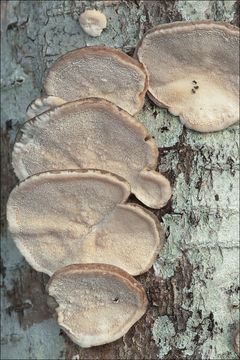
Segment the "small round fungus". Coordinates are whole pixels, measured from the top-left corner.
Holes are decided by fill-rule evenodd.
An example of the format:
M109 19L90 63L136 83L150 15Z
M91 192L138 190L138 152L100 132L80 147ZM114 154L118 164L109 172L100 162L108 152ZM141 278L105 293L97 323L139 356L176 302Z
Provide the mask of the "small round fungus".
M229 24L209 21L201 22L179 22L161 25L147 32L137 46L136 53L138 60L144 65L149 77L149 96L157 105L165 107L174 115L180 116L180 120L189 128L201 132L209 132L221 130L233 124L239 120L239 29Z
M101 35L102 31L106 28L107 23L106 16L102 13L100 11L94 10L86 10L85 12L80 15L79 21L81 26L84 31L84 32L93 37L97 37Z
M62 56L55 61L49 70L45 84L46 94L59 97L68 102L84 98L95 97L109 100L128 112L133 115L141 109L144 103L144 99L148 83L146 73L142 65L136 60L116 49L104 47L86 47L71 51Z
M51 96L47 96L39 98L38 98L32 101L27 108L26 113L26 119L28 120L48 110L52 109L65 103L66 102L62 99L57 97Z
M158 151L156 144L148 133L146 128L133 117L113 104L105 100L91 98L64 104L40 115L26 122L20 130L17 136L12 156L13 167L17 176L21 180L33 174L49 170L92 168L106 170L123 177L130 183L132 192L146 205L153 208L163 207L168 201L171 195L171 188L168 180L158 172L154 171L157 165Z
M47 290L50 296L53 296L59 305L56 310L58 323L74 342L83 347L88 347L100 345L112 342L118 339L128 332L131 326L143 316L146 311L148 301L144 290L141 284L124 271L115 266L94 264L90 264L80 265L76 264L65 267L58 271L52 276L47 285Z
M7 216L10 233L18 248L33 268L49 275L64 266L79 263L104 263L116 265L132 275L137 275L145 272L151 267L158 253L164 242L164 234L157 218L142 207L132 203L128 204L125 203L130 193L130 188L127 182L121 178L106 172L94 170L67 170L47 172L34 175L25 180L11 192L7 206Z

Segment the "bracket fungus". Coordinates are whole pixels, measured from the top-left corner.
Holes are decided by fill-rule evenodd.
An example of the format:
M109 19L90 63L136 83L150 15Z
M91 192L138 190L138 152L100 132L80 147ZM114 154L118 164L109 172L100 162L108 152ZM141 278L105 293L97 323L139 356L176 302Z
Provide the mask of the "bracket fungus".
M129 184L123 179L110 173L94 170L65 170L59 171L46 172L31 176L24 181L11 192L7 206L7 216L10 232L19 250L34 269L51 275L57 270L64 266L76 263L104 263L116 265L134 276L146 271L151 267L164 240L164 235L158 220L153 214L136 204L125 204L130 192Z
M161 25L147 32L136 48L136 56L146 69L149 79L149 95L153 102L160 106L167 107L172 114L180 116L181 122L191 129L202 132L211 132L221 130L231 125L239 120L239 29L229 24L208 21L200 22L179 22Z
M59 324L70 337L73 341L82 347L88 347L105 344L116 340L123 336L130 328L131 326L143 316L146 310L148 302L145 292L141 284L124 271L114 266L107 265L91 264L79 265L77 264L68 266L58 271L52 276L47 285L47 290L50 296L53 296L59 305L56 311Z
M106 16L102 13L100 11L94 10L86 10L85 12L80 15L79 22L84 32L93 37L97 37L101 35L102 31L106 28L107 23Z
M234 347L236 352L239 357L240 357L240 332L238 329L235 333L233 341Z
M133 117L115 105L105 100L91 98L64 104L26 122L20 130L17 136L12 156L13 167L17 176L21 180L35 173L50 170L85 168L95 168L109 171L125 178L131 184L131 190L141 202L152 208L159 208L165 206L171 195L171 188L168 180L161 174L153 170L157 164L158 152L156 144L148 133L146 128Z
M141 109L144 103L144 99L148 84L146 73L142 65L136 60L116 49L104 47L83 47L69 52L57 59L50 68L45 83L45 89L47 94L59 97L66 101L74 101L82 98L95 97L106 99L112 102L133 115Z
M28 120L37 116L46 111L54 108L65 103L66 102L62 99L58 97L52 96L45 96L36 99L31 102L27 108L26 113L26 119Z

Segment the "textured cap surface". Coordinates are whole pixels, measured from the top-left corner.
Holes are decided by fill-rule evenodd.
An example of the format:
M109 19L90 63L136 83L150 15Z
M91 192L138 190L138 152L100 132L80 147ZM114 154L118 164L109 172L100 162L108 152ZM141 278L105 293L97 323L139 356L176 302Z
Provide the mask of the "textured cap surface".
M126 112L106 100L94 99L86 99L65 104L26 122L19 132L15 143L12 157L15 173L21 180L32 174L53 169L96 168L106 170L117 174L125 178L131 184L131 190L142 202L151 207L159 208L165 205L171 196L171 189L168 180L157 172L151 170L156 168L158 153L156 145L144 126Z
M142 65L136 60L116 49L104 47L86 47L71 51L57 59L51 67L47 76L45 86L47 94L57 96L67 101L74 101L82 98L95 97L107 99L133 115L141 109L144 103L144 98L147 87L147 79L145 71Z
M144 290L140 283L139 283L127 273L116 267L108 265L90 264L84 265L71 265L60 270L55 273L50 280L47 286L48 293L55 298L60 306L56 309L59 324L70 337L76 343L83 347L89 347L103 344L111 342L123 336L136 321L145 313L147 305L147 298Z
M239 120L239 30L235 27L228 24L206 21L204 22L180 22L162 25L155 28L146 33L136 49L137 58L145 67L149 77L149 96L157 105L167 107L172 114L180 116L181 120L188 128L203 132L208 132L222 130Z
M65 103L66 102L62 99L57 97L51 96L47 96L43 97L37 98L31 102L27 108L26 113L26 119L28 120L46 111L54 108Z
M104 263L116 265L133 275L137 275L146 271L150 268L157 255L159 248L163 245L164 235L157 218L141 207L134 204L124 204L130 193L129 183L115 175L106 172L94 170L66 170L48 172L35 175L25 180L11 192L7 206L7 216L10 233L18 248L32 267L49 275L64 266L77 263Z

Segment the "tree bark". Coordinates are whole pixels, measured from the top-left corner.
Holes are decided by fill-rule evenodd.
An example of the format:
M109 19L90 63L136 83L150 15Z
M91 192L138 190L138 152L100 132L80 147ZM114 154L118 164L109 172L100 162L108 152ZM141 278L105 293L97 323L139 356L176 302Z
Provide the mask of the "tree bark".
M146 98L144 107L136 118L146 126L159 147L159 171L167 176L173 187L173 197L165 208L154 211L161 221L165 231L167 240L152 270L138 277L147 292L149 307L145 316L133 326L124 337L113 343L89 349L80 349L62 332L52 315L45 289L48 276L36 272L26 262L16 248L7 230L5 207L10 191L17 183L11 164L11 151L13 142L20 125L25 121L25 109L34 98L44 94L43 86L48 68L61 55L76 48L94 45L114 47L132 55L137 42L147 30L159 24L176 21L209 19L227 22L238 26L239 3L235 1L214 0L198 1L157 0L113 1L16 1L1 1L2 68L1 73L2 101L1 132L2 160L1 216L2 224L2 255L1 259L2 291L2 334L1 359L212 359L237 359L232 342L236 330L239 313L238 302L238 278L239 270L238 255L238 124L218 133L202 134L191 131L182 126L178 118L171 115L165 110L158 107ZM94 39L82 32L78 20L79 16L84 10L94 8L104 12L109 24L100 37Z

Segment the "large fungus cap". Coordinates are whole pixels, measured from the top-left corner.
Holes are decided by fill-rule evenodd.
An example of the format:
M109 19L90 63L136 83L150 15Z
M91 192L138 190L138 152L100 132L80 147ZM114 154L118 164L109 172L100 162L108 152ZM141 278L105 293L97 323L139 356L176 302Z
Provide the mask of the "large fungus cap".
M46 79L45 88L48 95L53 95L61 98L67 101L72 101L89 97L97 97L106 99L114 103L131 114L137 113L143 107L145 93L147 89L147 78L146 73L142 65L136 60L116 49L104 47L86 47L71 51L57 59L51 67Z
M149 77L149 96L157 105L167 107L172 114L180 116L181 121L189 128L197 131L208 132L222 130L239 120L239 29L226 23L206 22L178 22L159 26L146 33L136 49L137 58L145 67Z
M73 341L83 347L89 347L108 343L118 339L126 333L134 323L142 317L146 310L148 302L145 292L140 283L124 271L114 266L94 264L88 264L84 265L70 265L56 272L49 281L47 288L49 294L55 298L59 305L56 311L59 324L70 337Z
M32 174L54 169L97 168L115 173L123 177L130 183L132 192L144 203L150 207L159 208L165 205L171 196L171 189L168 180L158 172L153 171L157 163L158 152L155 142L148 133L145 127L129 114L108 101L100 99L85 99L70 103L67 103L26 122L20 130L15 143L12 157L14 170L21 181Z
M135 204L125 204L130 192L129 183L115 175L105 172L94 170L66 170L47 172L34 175L24 181L11 192L7 206L7 216L10 233L18 248L32 267L39 271L44 272L50 275L57 270L64 266L76 263L106 263L118 266L134 276L146 271L151 267L164 240L164 234L156 217L141 207Z

